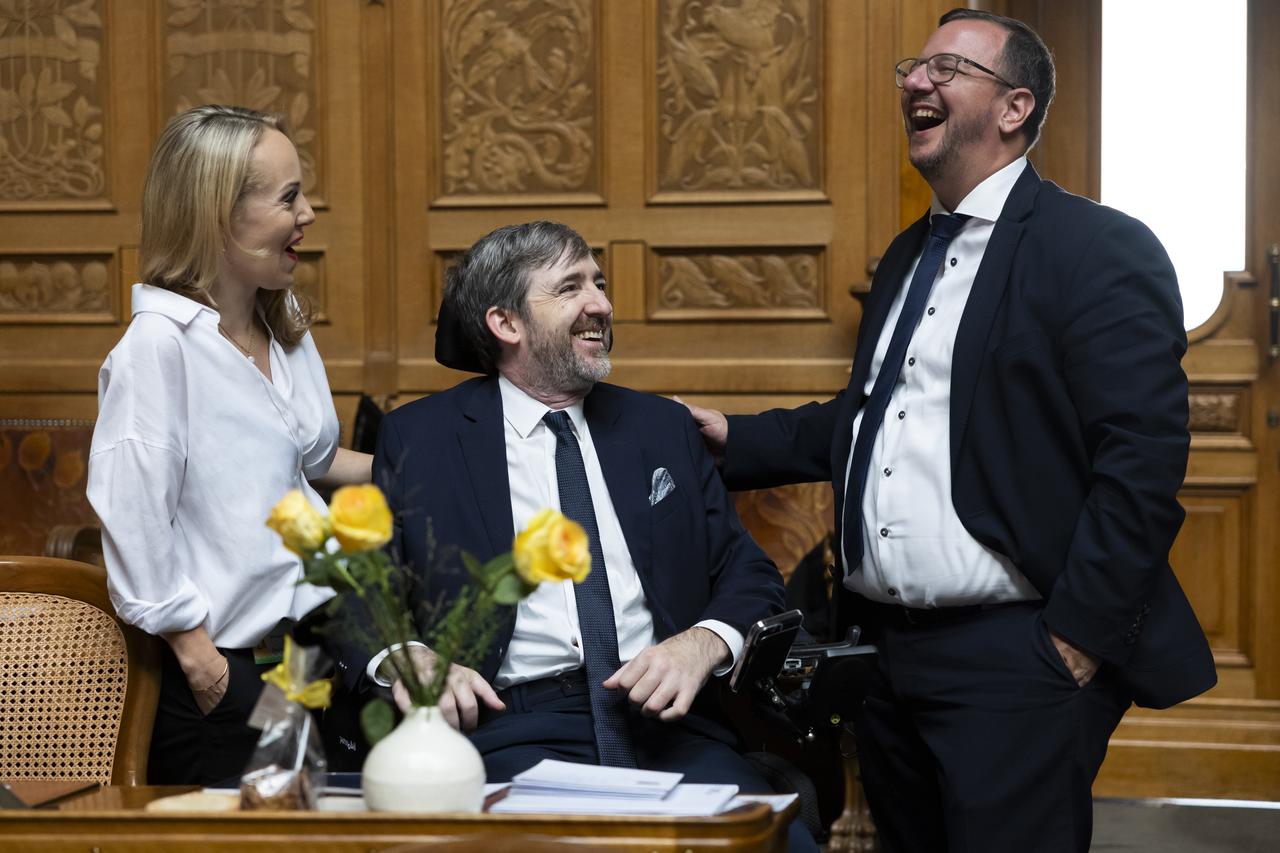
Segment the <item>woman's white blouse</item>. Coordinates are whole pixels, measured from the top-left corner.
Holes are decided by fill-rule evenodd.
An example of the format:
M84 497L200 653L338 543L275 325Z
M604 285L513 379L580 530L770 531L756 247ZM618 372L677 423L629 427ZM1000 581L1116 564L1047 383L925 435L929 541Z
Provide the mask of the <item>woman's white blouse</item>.
M139 283L132 288L133 321L99 371L99 409L89 463L87 495L102 523L109 592L121 619L151 634L189 630L204 624L216 645L229 648L252 647L284 617L298 618L331 596L331 590L299 584L302 564L264 524L272 507L290 489L300 489L319 510L325 506L306 479L326 474L338 449L338 422L324 368L309 332L290 352L274 340L270 341L271 382L217 329L218 313L182 295Z

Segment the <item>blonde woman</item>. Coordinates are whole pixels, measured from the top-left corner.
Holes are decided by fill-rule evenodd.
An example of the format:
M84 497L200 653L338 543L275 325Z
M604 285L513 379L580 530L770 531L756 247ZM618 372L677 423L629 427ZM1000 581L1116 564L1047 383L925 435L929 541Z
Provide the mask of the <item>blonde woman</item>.
M293 291L298 246L315 217L302 191L300 161L280 119L237 107L205 106L186 111L169 122L153 153L143 195L140 279L132 291L132 322L99 371L99 411L90 458L88 496L102 522L110 593L120 618L166 640L168 650L147 778L153 784L216 782L240 774L259 734L245 724L262 685L258 674L270 661L269 640L283 620L297 619L324 601L331 592L299 584L301 563L264 524L272 505L290 489L300 489L318 508L323 506L311 484L368 481L371 457L338 448L338 423L324 368L308 329L309 305Z

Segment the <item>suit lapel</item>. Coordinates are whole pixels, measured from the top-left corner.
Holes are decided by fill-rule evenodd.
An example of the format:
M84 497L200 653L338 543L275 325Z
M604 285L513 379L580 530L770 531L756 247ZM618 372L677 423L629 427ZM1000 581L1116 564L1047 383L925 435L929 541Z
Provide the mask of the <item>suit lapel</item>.
M906 273L928 234L929 215L927 213L895 238L878 265L864 313L859 325L849 388L860 401L873 355L895 296L903 286Z
M498 380L491 378L479 384L463 405L464 420L458 430L457 436L466 468L493 554L503 553L511 548L514 532L506 458L502 408Z
M620 393L610 385L597 384L584 401L584 412L613 506L618 518L634 565L641 578L647 580L651 562L650 508L647 502L650 473L646 472L642 453L635 435L629 435L621 419L623 412Z
M959 325L953 351L950 403L951 465L954 470L967 425L979 371L983 360L991 327L1006 290L1015 253L1042 182L1029 162L1012 189L994 228L977 273Z

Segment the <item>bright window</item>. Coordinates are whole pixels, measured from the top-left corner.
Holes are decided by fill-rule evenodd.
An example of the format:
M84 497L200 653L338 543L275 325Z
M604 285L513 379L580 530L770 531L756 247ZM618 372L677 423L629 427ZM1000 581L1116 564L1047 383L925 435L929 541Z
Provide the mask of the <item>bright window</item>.
M1243 269L1245 252L1246 76L1246 0L1219 0L1207 5L1199 0L1104 0L1102 32L1102 118L1101 201L1143 221L1153 230L1173 259L1181 287L1187 329L1200 325L1212 315L1222 296L1223 272Z

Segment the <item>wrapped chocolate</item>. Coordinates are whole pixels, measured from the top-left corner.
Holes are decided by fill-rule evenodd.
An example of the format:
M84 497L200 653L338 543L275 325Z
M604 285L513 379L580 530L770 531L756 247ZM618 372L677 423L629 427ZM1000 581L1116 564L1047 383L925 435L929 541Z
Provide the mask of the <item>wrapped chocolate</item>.
M247 810L289 810L314 809L324 781L327 765L320 737L309 709L326 708L329 704L332 684L326 679L318 678L324 663L320 650L295 646L290 638L286 636L282 662L274 669L262 675L266 684L247 724L262 731L252 757L241 779L241 808Z

